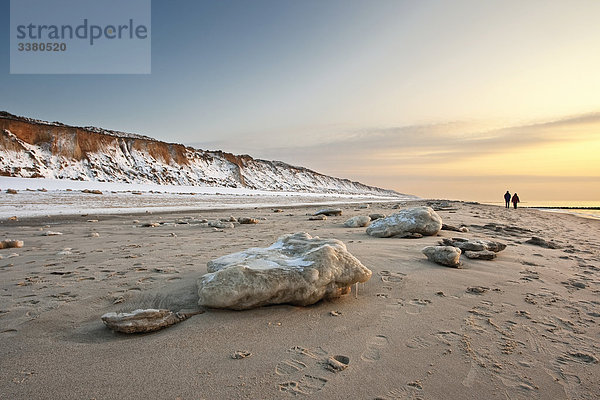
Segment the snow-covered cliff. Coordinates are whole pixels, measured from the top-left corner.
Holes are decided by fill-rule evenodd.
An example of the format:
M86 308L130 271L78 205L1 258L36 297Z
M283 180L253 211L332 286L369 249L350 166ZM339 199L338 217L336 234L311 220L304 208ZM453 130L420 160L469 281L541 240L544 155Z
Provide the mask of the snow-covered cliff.
M90 181L224 187L242 187L265 190L352 194L399 195L396 192L366 185L348 180L327 176L302 167L297 167L281 162L255 159L247 155L235 155L219 151L205 151L178 144L166 143L144 136L90 127L74 127L55 122L48 122L15 116L6 112L0 112L0 175L18 177L36 177Z

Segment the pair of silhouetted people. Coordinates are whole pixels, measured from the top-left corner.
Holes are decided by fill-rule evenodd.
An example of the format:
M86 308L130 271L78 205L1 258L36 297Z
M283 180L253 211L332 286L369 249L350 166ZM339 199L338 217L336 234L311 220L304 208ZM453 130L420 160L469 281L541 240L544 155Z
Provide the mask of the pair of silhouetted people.
M506 208L510 208L510 202L512 201L514 208L517 209L517 205L520 201L519 197L518 197L517 193L513 193L515 194L511 196L510 192L507 190L507 191L504 195L505 202L505 206Z

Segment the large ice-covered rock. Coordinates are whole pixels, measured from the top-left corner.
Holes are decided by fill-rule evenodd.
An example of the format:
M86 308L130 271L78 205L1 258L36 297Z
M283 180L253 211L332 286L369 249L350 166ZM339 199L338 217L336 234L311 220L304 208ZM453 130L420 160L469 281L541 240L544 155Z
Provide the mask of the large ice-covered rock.
M435 235L441 230L442 224L442 219L432 208L424 206L404 209L399 212L384 218L373 221L366 231L369 235L377 237L405 236L406 234L413 233L430 236Z
M347 250L343 242L335 239L323 239L301 232L281 237L268 248L253 248L240 252L220 257L208 263L208 273L198 279L199 305L215 308L224 308L240 310L253 308L264 305L286 303L304 306L312 304L322 299L338 297L349 292L351 285L358 282L366 282L373 273L351 254Z

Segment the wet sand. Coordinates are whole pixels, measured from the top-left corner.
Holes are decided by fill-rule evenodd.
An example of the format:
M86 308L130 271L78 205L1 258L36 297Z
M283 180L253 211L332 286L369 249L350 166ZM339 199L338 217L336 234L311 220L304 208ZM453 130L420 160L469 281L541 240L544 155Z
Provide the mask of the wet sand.
M0 250L0 399L60 398L65 399L172 399L291 398L295 396L334 399L417 399L479 398L496 399L597 399L600 388L600 221L528 209L508 210L500 207L448 201L438 212L446 224L468 226L469 233L443 231L437 236L418 239L376 238L366 235L364 228L345 228L342 223L349 217L379 212L391 215L393 203L374 204L366 210L350 204L342 206L343 216L309 222L307 214L318 210L315 206L285 208L277 214L271 208L131 215L95 215L25 219L0 223L0 239L23 239L24 247ZM371 280L343 298L306 307L280 305L245 311L212 310L152 334L134 335L117 334L105 328L99 317L106 312L158 307L176 310L195 306L195 279L205 273L208 260L251 247L271 245L280 235L302 231L325 238L339 238L360 261L374 272ZM443 236L499 240L509 246L493 261L463 259L463 269L446 268L429 262L420 249L438 242ZM256 225L239 225L232 229L216 230L199 222L232 216L266 218ZM349 368L339 372L328 371L323 362L331 356L348 356ZM549 249L524 243L534 235L557 243L560 249ZM236 351L252 353L243 359L232 358ZM157 227L142 227L153 222Z

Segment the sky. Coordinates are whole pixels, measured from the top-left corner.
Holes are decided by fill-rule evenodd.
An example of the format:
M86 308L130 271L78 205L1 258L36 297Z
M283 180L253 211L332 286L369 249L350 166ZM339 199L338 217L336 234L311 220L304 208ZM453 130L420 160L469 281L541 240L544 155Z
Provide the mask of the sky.
M424 197L501 202L504 191L518 192L522 201L600 199L600 2L595 0L551 1L515 1L289 0L152 1L152 73L147 75L9 75L9 0L0 0L0 89L0 108L14 114L84 126L90 125L148 135L156 139L288 162L321 172Z

